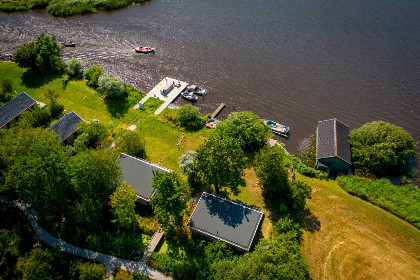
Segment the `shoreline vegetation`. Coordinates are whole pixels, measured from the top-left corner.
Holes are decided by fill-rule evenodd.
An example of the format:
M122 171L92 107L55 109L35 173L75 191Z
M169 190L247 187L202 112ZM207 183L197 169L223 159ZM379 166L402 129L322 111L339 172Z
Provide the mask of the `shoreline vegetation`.
M0 11L9 12L36 10L46 10L54 16L68 16L93 13L101 11L110 11L138 4L143 4L147 2L147 0L72 0L0 0Z

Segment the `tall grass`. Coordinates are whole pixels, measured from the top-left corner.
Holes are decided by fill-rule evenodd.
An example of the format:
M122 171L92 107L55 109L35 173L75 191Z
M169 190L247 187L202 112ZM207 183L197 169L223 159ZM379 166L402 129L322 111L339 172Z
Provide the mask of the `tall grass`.
M148 0L28 0L0 0L0 11L12 12L13 11L23 11L31 9L47 9L48 12L55 16L69 16L79 14L93 13L99 10L104 10L108 11L118 9L138 3L144 3Z
M416 227L420 229L420 190L417 186L407 185L397 186L393 185L386 179L374 180L363 178L356 176L339 176L337 179L340 186L349 193L368 201L384 209L405 220Z

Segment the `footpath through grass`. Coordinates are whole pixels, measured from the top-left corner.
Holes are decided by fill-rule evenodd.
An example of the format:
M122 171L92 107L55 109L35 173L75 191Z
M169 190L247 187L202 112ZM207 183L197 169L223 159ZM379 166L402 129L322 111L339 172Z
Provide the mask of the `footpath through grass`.
M420 231L413 226L380 208L351 195L339 187L337 181L326 181L305 177L298 174L297 178L311 185L313 189L312 199L308 200L308 204L311 214L305 218L305 228L302 252L309 265L311 277L315 279L420 279Z

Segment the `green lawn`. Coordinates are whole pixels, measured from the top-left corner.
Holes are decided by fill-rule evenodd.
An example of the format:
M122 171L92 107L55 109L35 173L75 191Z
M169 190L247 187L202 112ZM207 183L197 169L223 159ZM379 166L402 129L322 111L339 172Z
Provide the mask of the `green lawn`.
M0 76L3 78L10 78L13 82L13 89L19 93L24 91L38 101L44 102L48 101L45 95L49 90L53 90L59 94L59 102L63 104L67 112L75 111L78 114L85 120L98 119L101 123L110 124L115 128L121 127L126 128L131 125L136 125L138 130L145 136L146 144L146 152L148 160L179 172L178 160L180 156L189 150L196 150L201 144L211 131L207 129L203 129L196 132L190 132L175 128L166 123L159 121L157 116L153 115L154 111L162 102L150 100L145 104L145 110L135 110L131 108L116 117L111 114L112 109L104 101L103 97L93 89L87 86L85 80L70 80L64 87L63 80L65 83L68 79L68 75L44 75L32 74L13 63L0 61ZM177 144L183 135L185 139L178 148Z

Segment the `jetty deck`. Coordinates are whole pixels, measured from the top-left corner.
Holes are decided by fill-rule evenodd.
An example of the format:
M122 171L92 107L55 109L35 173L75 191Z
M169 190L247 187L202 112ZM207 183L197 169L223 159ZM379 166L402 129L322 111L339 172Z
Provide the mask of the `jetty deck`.
M225 107L225 103L221 103L211 115L211 118L215 118Z
M140 104L144 104L149 98L153 97L158 98L165 102L154 112L155 116L159 114L175 100L186 87L187 87L188 83L169 77L166 77L158 84L143 98L134 106L134 109L138 109L140 106Z

